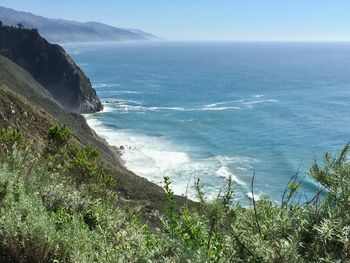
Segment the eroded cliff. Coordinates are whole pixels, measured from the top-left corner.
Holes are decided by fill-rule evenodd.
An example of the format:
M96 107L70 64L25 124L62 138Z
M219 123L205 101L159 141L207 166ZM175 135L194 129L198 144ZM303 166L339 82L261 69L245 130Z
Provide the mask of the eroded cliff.
M35 80L39 82L65 110L78 113L90 113L99 111L103 109L102 104L92 87L89 79L64 50L60 45L51 44L39 35L36 29L26 29L4 26L0 26L0 54L11 60L26 70L33 76Z

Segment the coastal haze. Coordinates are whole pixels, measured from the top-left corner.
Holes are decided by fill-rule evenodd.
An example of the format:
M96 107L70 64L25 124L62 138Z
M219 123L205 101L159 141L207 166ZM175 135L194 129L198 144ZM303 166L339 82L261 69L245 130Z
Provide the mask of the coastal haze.
M33 14L28 12L18 11L0 6L0 19L5 25L16 26L20 24L27 28L33 28L38 29L39 33L43 35L48 40L55 43L90 42L122 41L140 41L155 40L158 38L152 34L144 32L138 29L127 29L119 28L96 22L79 22L60 19L51 19Z

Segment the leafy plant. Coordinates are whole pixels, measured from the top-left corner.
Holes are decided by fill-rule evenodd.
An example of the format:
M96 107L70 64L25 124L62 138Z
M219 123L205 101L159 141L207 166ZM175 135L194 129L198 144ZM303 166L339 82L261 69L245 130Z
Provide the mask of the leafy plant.
M311 200L303 205L293 201L299 189L299 184L295 175L289 182L279 204L265 195L257 200L253 198L251 207L242 207L240 203L234 203L233 180L228 180L226 187L212 200L206 197L199 180L195 181L198 203L195 208L179 205L171 187L171 182L168 177L164 177L164 185L167 201L165 211L159 213L163 226L160 230L144 223L138 218L137 209L118 206L118 195L114 190L116 181L105 167L103 157L98 150L90 146L80 146L72 137L73 135L67 127L57 125L50 128L48 144L56 149L48 154L33 155L25 135L11 128L3 129L0 135L0 259L5 262L183 262L341 262L350 262L350 162L348 158L350 147L347 145L338 156L326 153L324 165L313 164L309 173L319 185L319 190ZM254 197L254 176L251 185L252 196Z
M49 139L58 147L60 147L67 143L70 138L72 137L73 133L65 124L61 125L59 124L57 124L49 128Z
M2 150L7 152L13 150L13 147L18 147L18 148L23 150L27 147L29 143L24 134L18 130L10 127L8 128L2 128L0 132L0 146Z

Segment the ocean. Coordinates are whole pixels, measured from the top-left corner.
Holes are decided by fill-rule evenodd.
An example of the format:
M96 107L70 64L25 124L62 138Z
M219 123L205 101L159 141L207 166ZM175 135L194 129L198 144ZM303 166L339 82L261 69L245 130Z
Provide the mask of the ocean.
M223 188L231 175L234 182L234 199L244 204L249 202L252 177L255 173L254 190L257 198L263 194L269 195L273 200L280 201L287 182L296 173L301 184L301 196L303 200L310 199L319 187L309 176L308 170L315 160L321 163L325 151L336 153L350 140L350 43L237 43L145 42L141 43L79 44L64 45L68 52L89 77L105 107L103 112L85 115L89 125L111 144L120 147L126 167L151 181L161 185L164 176L170 176L175 193L195 198L193 182L198 177L208 198L213 197Z

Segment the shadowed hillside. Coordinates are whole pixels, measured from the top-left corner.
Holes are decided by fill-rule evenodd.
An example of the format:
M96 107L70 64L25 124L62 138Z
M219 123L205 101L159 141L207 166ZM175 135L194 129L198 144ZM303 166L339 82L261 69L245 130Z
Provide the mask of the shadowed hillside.
M23 29L6 26L0 26L0 54L8 58L29 72L34 78L38 82L51 94L53 98L63 106L67 111L82 113L87 113L99 111L103 108L100 101L91 85L90 81L64 50L60 46L51 44L41 37L36 30Z

